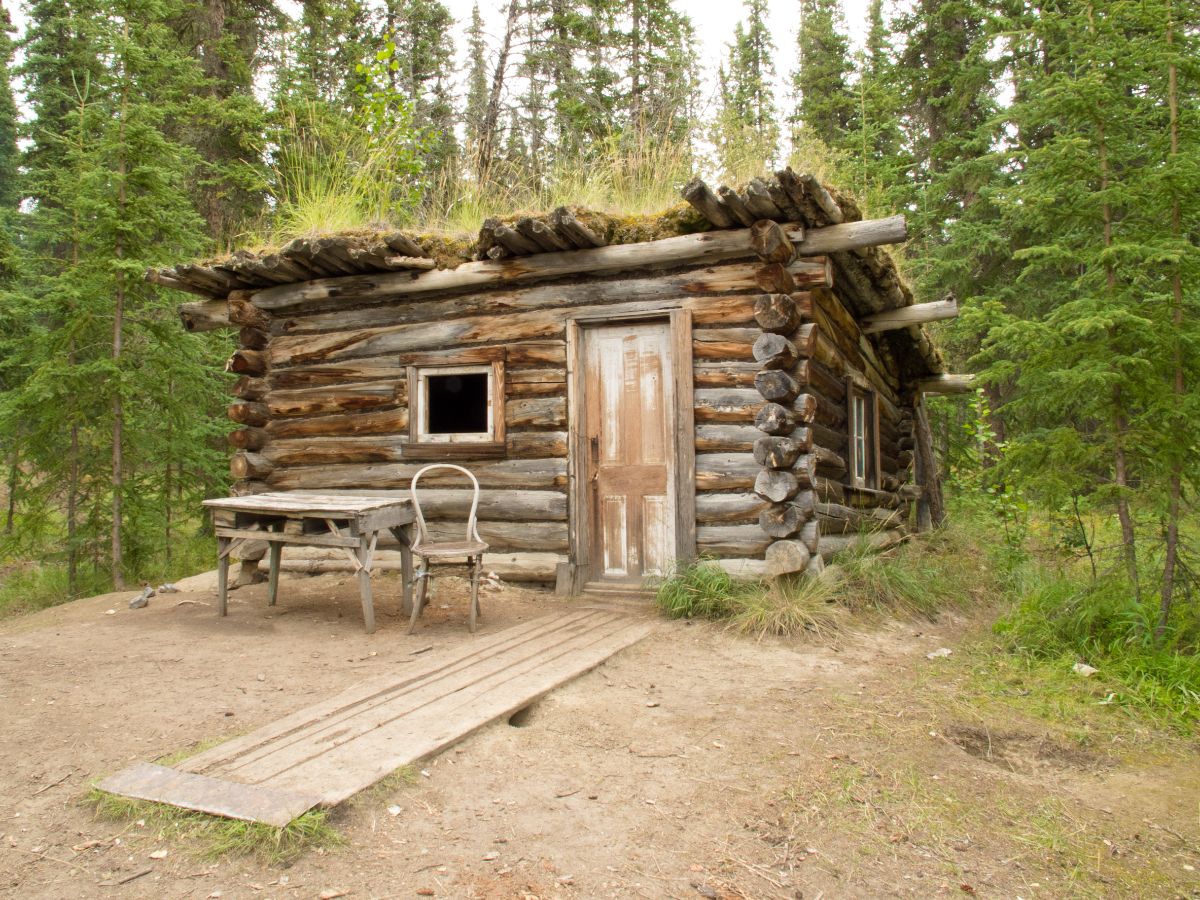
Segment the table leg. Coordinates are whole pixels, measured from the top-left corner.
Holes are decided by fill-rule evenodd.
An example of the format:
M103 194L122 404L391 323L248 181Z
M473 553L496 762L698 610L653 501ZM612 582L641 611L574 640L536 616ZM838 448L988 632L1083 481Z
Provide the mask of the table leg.
M358 580L365 624L365 629L368 634L374 633L375 625L370 577L370 550L368 538L360 535L360 543L357 553L359 562L362 567L358 571Z
M272 541L269 545L269 571L268 594L268 606L275 606L277 601L278 586L281 557L283 546L279 541Z
M228 606L228 589L229 549L232 539L224 537L217 537L218 561L217 571L218 583L218 616L227 616Z
M401 615L410 615L413 607L413 584L414 570L412 548L411 525L407 525L390 529L399 542L402 559L402 600Z

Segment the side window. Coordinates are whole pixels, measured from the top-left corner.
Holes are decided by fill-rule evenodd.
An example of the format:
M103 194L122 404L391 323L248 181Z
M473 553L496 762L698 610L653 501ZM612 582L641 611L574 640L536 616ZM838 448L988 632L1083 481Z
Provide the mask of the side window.
M407 370L409 398L409 438L404 454L416 458L432 458L477 455L503 455L505 446L504 419L504 365L502 360L476 364L455 364L451 358L444 364L410 365Z
M847 383L848 454L847 463L847 476L850 484L857 487L878 488L878 414L877 399L874 393L855 386L848 378Z

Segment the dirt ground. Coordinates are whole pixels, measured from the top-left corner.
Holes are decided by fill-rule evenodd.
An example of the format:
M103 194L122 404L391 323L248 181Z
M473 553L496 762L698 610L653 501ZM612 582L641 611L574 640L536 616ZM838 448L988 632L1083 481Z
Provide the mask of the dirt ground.
M421 630L407 637L397 609L398 583L387 576L376 585L379 631L364 635L353 578L323 576L283 582L279 607L269 611L261 584L234 592L228 619L218 620L211 589L156 597L147 610L127 610L130 593L90 598L0 625L0 896L174 898L454 897L459 898L785 898L977 896L998 897L1200 897L1200 777L1195 744L1131 725L1079 740L1080 724L1033 719L970 700L972 647L981 623L962 620L878 627L831 646L742 639L709 624L662 620L652 636L545 698L521 720L494 725L426 763L414 783L366 793L333 814L345 846L306 854L287 867L229 856L213 862L143 826L99 819L80 800L94 781L137 760L151 760L254 728L392 667L400 672L422 646L436 653L467 639L460 584L440 582ZM569 603L544 592L504 587L485 598L483 633L562 608ZM927 652L953 647L954 656L929 660Z

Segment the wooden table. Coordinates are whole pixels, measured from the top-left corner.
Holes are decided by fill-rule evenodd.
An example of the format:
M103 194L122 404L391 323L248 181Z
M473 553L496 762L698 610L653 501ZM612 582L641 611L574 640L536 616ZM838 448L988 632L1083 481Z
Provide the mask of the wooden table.
M292 492L275 492L244 496L205 500L202 504L212 510L218 546L218 570L219 616L227 615L228 574L230 554L246 542L268 541L270 558L268 597L269 606L276 604L281 553L284 543L342 548L357 571L366 632L373 633L375 629L370 573L379 534L385 530L392 532L399 541L402 553L403 611L412 610L412 561L410 528L414 518L410 499L399 495L390 497Z

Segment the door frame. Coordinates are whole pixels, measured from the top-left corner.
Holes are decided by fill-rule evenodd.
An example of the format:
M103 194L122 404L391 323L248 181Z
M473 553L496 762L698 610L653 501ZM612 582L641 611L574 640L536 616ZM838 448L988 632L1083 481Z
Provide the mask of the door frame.
M590 494L585 483L587 451L584 332L589 327L650 322L666 322L669 326L671 357L670 374L674 381L674 427L668 436L670 457L675 460L673 484L675 495L675 559L686 564L696 555L694 390L693 377L692 316L690 310L667 306L650 312L615 315L592 311L572 315L566 322L566 345L568 424L568 543L569 561L559 569L556 588L559 594L579 594L585 582L593 579L591 553L593 539Z

